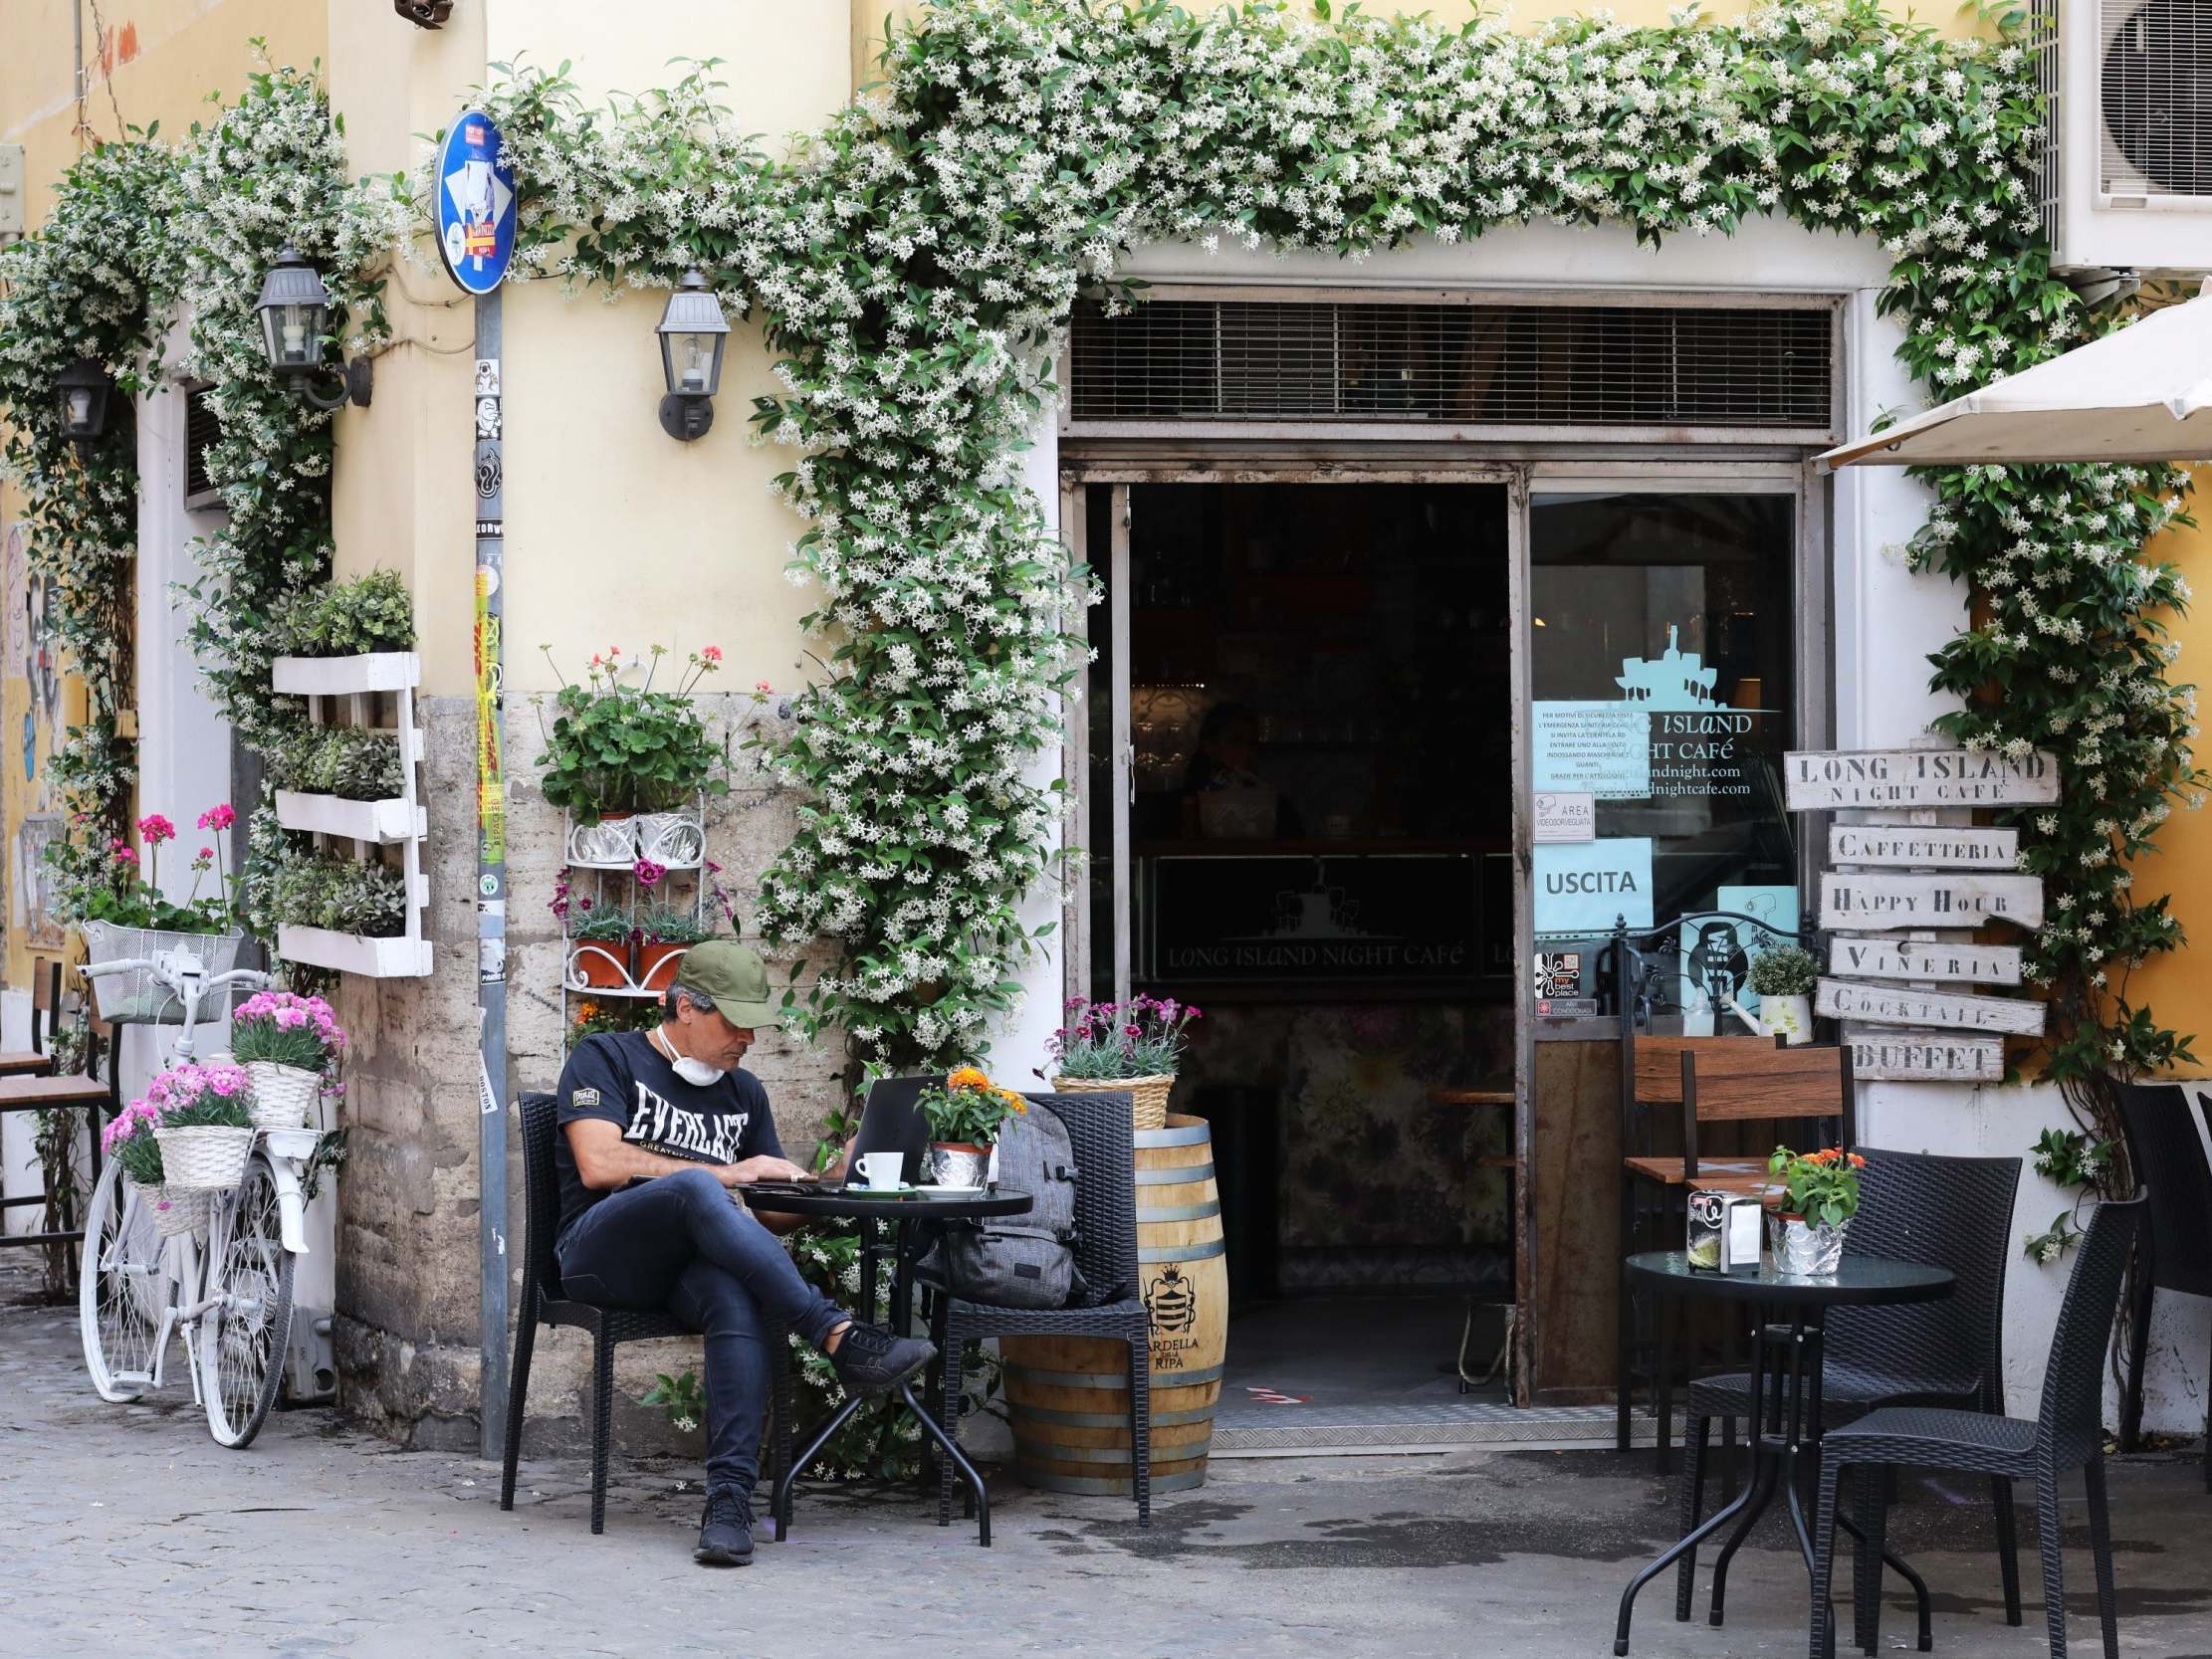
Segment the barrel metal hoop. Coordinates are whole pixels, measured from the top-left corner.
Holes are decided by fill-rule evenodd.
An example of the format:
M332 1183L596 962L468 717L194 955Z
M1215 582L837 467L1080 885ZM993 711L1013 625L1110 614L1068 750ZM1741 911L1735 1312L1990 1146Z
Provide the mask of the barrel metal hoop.
M1007 1401L1009 1414L1012 1419L1060 1426L1126 1430L1129 1420L1127 1412L1079 1412L1055 1410L1031 1406L1015 1401ZM1216 1416L1217 1407L1212 1405L1201 1408L1173 1411L1152 1411L1149 1421L1152 1428L1177 1426L1210 1421Z
M1184 1166L1138 1168L1133 1174L1137 1186L1194 1184L1216 1178L1216 1164L1209 1162Z
M1224 1239L1183 1246L1139 1247L1138 1256L1139 1264L1178 1262L1207 1259L1223 1255L1227 1252Z
M1148 1207L1140 1206L1134 1211L1140 1228L1149 1223L1189 1222L1217 1216L1221 1213L1218 1200L1192 1205Z
M1028 1382L1042 1386L1076 1388L1126 1388L1128 1379L1122 1373L1073 1373L1035 1369L1007 1361L1002 1368L1006 1379ZM1208 1367L1152 1374L1151 1388L1197 1386L1221 1380L1224 1367L1218 1364Z
M1202 1122L1194 1126L1153 1130L1138 1130L1134 1132L1134 1144L1139 1149L1209 1143L1211 1137L1211 1124Z

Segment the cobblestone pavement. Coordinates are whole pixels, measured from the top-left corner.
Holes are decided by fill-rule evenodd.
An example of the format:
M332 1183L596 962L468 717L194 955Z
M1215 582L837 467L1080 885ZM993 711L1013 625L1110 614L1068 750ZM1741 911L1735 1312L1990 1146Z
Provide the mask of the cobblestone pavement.
M698 1470L617 1464L604 1537L587 1534L588 1468L581 1458L525 1465L515 1515L497 1511L498 1466L446 1454L394 1452L319 1409L277 1414L247 1453L218 1449L181 1383L148 1405L103 1405L84 1380L74 1310L0 1308L0 1655L323 1656L622 1655L690 1651L772 1656L842 1655L889 1633L900 1651L928 1643L962 1655L1538 1656L1609 1653L1613 1607L1630 1571L1667 1540L1672 1504L1648 1459L1593 1452L1219 1462L1204 1491L1165 1497L1143 1533L1127 1504L999 1488L995 1547L986 1553L961 1526L940 1532L911 1492L803 1490L791 1542L763 1545L751 1568L714 1572L690 1564ZM2212 1656L2212 1510L2192 1459L2129 1459L2113 1479L2123 1653ZM2003 1626L1982 1508L1932 1482L1912 1492L1890 1535L1935 1585L1937 1653L1962 1659L2027 1659L2045 1652L2033 1553L2027 1628ZM1771 1529L1734 1569L1727 1630L1672 1622L1668 1581L1646 1592L1634 1652L1649 1659L1803 1653L1804 1581ZM2096 1651L2090 1562L2080 1550L2069 1556L2075 1642ZM1909 1617L1893 1599L1883 1634L1894 1649ZM2068 1513L2074 1543L2086 1543L2078 1501Z

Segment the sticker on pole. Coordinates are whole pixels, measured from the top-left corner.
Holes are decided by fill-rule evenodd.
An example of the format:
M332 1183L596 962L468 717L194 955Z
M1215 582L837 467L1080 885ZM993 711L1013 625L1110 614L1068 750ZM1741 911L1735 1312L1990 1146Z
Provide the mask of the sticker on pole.
M516 243L515 188L512 169L500 159L501 138L491 118L478 109L464 110L447 133L440 153L436 199L437 233L442 260L450 276L464 292L482 297L495 291L507 275Z

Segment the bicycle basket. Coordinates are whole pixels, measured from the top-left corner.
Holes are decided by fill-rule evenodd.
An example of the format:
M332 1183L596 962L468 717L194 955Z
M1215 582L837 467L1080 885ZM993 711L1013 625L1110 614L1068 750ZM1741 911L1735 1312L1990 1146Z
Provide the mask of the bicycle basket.
M244 934L187 933L171 930L124 928L99 920L79 923L87 949L88 965L131 957L156 960L181 948L200 961L208 974L215 975L234 970ZM98 1017L112 1022L182 1024L183 1003L147 969L139 968L111 975L87 975ZM211 1006L202 1009L202 1017L212 1017L218 1010Z

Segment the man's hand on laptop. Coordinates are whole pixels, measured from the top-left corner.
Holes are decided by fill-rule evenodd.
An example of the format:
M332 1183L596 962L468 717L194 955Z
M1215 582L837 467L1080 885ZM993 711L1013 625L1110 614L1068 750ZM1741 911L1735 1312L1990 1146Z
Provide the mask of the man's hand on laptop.
M812 1178L802 1167L784 1158L776 1156L758 1156L736 1162L717 1166L716 1173L726 1186L746 1185L764 1181L807 1182Z

